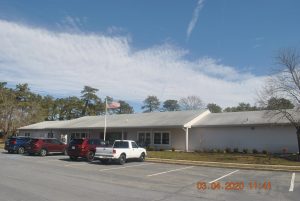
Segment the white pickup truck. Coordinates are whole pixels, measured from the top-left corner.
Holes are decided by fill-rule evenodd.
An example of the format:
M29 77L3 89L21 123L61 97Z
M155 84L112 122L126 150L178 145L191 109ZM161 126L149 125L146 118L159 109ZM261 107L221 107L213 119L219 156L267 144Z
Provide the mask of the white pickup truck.
M135 159L135 158L142 162L144 161L147 154L145 149L138 146L135 141L129 140L116 140L113 145L112 147L97 147L96 150L95 154L95 158L97 158L103 163L108 163L106 162L113 160L117 160L122 166L126 161L126 159Z

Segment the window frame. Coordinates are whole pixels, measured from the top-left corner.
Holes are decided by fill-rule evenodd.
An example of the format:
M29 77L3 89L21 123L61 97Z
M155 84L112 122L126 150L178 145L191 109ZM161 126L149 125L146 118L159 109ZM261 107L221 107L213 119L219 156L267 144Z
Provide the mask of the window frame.
M74 132L70 134L70 138L73 139L82 139L87 138L88 134L88 132Z
M54 133L50 132L47 134L48 139L49 138L54 138ZM50 135L51 135L51 136L50 137Z
M150 131L137 131L137 142L140 143L140 134L143 134L144 135L144 139L143 143L147 144L146 143L147 139L147 134L149 134L149 145L151 145L153 143L152 138L152 132Z
M171 144L171 132L169 131L153 131L152 134L153 132L152 138L153 136L153 145L154 145L170 146ZM167 144L163 144L163 134L166 133L168 134L169 141L168 139L169 143ZM160 133L160 144L156 144L155 141L155 135L156 133Z

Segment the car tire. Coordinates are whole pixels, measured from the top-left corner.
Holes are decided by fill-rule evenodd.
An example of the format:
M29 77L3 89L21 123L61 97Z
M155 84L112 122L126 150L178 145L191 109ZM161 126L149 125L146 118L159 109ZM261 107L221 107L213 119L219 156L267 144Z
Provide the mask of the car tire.
M45 156L47 155L47 150L45 149L41 149L40 152L40 156L44 157Z
M141 154L139 158L139 162L144 162L145 160L145 153L144 152L142 153Z
M88 162L92 162L94 159L95 153L93 151L89 151L87 154L86 158Z
M70 160L76 161L78 157L73 156L69 156Z
M25 148L23 147L19 147L18 150L18 154L24 154L25 152Z
M121 154L119 158L119 163L120 165L124 165L126 162L126 155L125 154Z

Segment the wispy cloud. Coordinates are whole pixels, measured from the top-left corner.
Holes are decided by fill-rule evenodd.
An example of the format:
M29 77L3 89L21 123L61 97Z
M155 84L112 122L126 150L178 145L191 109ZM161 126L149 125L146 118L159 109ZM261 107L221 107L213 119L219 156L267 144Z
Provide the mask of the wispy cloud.
M81 31L83 27L86 22L87 18L85 17L81 18L69 16L65 16L60 23L56 23L56 24L59 29L71 32L81 32Z
M137 49L130 44L131 39L127 37L80 32L55 32L44 29L6 21L0 19L0 81L6 81L12 84L28 82L33 90L46 92L58 96L78 95L84 85L89 85L99 89L99 96L111 96L117 99L123 99L133 102L141 102L148 95L157 95L161 100L170 99L177 99L190 95L198 95L206 102L214 102L223 106L235 105L239 102L254 102L256 89L262 86L264 78L255 76L250 73L239 73L234 67L224 65L216 59L207 57L192 61L185 59L189 51L167 44L154 46L146 49Z
M263 43L265 38L263 37L257 37L253 39L254 45L251 47L255 49L261 47Z
M197 5L193 13L192 19L191 20L188 26L187 31L187 39L188 41L193 30L194 29L199 17L199 14L204 5L204 0L198 0Z

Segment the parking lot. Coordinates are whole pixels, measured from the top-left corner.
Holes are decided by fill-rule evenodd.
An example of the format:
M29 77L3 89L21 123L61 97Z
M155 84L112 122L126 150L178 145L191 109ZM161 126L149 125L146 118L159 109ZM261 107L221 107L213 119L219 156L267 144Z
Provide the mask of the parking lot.
M115 164L110 164L104 165L97 161L90 163L85 162L84 160L70 161L67 156L57 155L53 155L45 157L11 154L1 151L0 156L1 165L0 194L0 200L13 201L29 200L34 201L51 200L55 201L108 200L167 200L192 200L252 200L299 200L300 194L300 173L245 170L180 165L131 161L122 166Z

